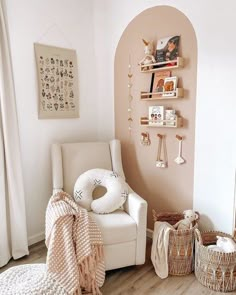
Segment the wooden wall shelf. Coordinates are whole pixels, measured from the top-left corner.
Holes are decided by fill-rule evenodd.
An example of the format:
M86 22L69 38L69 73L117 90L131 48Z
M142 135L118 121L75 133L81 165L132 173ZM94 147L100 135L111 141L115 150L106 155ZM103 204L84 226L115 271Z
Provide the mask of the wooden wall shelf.
M163 62L155 63L148 65L141 65L140 67L140 71L143 73L151 73L159 71L169 70L171 69L180 68L184 67L184 58L178 56L176 60L167 61Z
M166 100L173 99L183 98L184 94L184 89L182 88L177 88L175 91L166 92L160 93L162 94L155 92L146 92L142 91L140 95L141 100L144 101L162 100ZM163 94L173 93L174 92L175 95L173 96L163 96Z
M181 117L177 117L176 120L161 120L157 121L164 124L162 125L155 125L152 121L147 118L149 117L141 117L140 120L140 125L143 126L149 127L162 128L179 128L183 127L183 118Z

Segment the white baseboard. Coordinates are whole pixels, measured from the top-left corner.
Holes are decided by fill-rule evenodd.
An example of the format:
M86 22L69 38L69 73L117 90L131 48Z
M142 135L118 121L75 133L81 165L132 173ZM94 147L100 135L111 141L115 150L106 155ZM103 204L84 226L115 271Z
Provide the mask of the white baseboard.
M29 237L28 238L28 245L30 246L45 239L45 232L44 231L37 234L33 235Z
M147 236L147 237L152 239L153 235L153 230L147 228L146 232Z

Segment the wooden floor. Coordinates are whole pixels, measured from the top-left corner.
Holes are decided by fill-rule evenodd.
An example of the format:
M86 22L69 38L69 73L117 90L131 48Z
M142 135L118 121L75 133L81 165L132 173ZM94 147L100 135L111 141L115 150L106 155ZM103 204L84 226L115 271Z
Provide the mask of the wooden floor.
M105 283L101 290L104 295L133 295L131 294L140 295L180 295L184 294L189 295L198 295L205 294L209 295L224 294L236 294L236 292L226 293L220 293L212 291L201 285L195 278L194 274L179 277L177 276L171 276L166 279L162 280L156 275L150 259L151 241L149 238L147 241L147 256L146 263L141 266L134 266L106 272L106 278ZM45 263L46 255L46 248L43 241L30 247L30 256L15 261L11 260L8 265L0 269L0 273L4 271L8 268L17 265L29 263Z

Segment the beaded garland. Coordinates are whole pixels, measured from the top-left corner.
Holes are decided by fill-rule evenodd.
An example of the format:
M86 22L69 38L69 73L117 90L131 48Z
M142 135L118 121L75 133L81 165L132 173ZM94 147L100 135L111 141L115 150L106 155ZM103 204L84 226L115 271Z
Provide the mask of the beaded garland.
M129 57L128 74L128 129L131 136L132 126L133 119L132 116L132 102L133 98L132 93L132 79L133 75L132 72L132 68L130 60L130 55Z

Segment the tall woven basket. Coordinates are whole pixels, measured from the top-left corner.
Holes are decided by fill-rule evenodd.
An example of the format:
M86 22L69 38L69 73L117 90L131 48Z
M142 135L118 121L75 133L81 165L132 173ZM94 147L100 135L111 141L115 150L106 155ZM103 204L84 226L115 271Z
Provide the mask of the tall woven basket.
M216 236L228 237L233 238L233 237L225 233L220 232L216 231L212 231L200 233L200 232L197 228L195 232L196 241L195 264L195 275L199 282L210 289L215 291L226 292L234 291L236 288L236 252L229 253L225 253L217 251L212 250L207 247L208 245L215 244L217 239Z
M194 246L194 232L197 227L197 222L192 229L186 230L170 230L169 235L168 259L168 271L170 275L176 275L178 276L190 274L194 268L194 252L193 254ZM172 212L158 213L153 209L153 218L154 222L159 221L164 221L168 222L173 225L180 220L183 219L183 214L179 213Z

